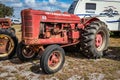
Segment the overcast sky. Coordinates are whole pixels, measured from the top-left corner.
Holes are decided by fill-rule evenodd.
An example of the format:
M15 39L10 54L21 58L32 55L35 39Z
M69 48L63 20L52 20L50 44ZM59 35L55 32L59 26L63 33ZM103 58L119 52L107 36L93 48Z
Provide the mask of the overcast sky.
M29 8L37 9L44 10L52 11L56 10L67 11L70 5L73 1L74 0L0 0L0 2L7 5L8 6L10 6L14 8L14 13L15 17L20 18L20 12L22 9Z

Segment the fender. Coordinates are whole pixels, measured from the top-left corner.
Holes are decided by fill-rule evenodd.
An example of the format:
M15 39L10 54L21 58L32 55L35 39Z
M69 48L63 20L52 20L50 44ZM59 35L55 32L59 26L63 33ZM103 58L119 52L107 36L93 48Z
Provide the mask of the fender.
M100 21L98 18L94 17L90 17L88 18L82 18L81 20L84 26L86 26L90 24L91 22L96 21Z

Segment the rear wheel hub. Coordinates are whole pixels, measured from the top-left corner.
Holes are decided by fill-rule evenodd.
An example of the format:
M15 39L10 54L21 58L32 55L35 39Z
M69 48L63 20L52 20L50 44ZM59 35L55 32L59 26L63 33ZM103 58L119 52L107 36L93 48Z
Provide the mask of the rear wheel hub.
M10 36L4 34L0 34L0 57L4 57L9 55L12 51L14 48L14 43Z
M103 43L103 39L102 34L98 33L96 36L96 41L95 39L96 43L96 46L97 48L102 46Z

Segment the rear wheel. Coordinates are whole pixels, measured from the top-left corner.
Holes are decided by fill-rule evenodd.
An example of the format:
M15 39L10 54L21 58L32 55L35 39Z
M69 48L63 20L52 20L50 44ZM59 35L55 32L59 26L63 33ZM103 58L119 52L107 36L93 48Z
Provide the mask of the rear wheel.
M13 34L10 30L6 29L0 29L0 59L7 59L8 57L8 59L12 58L15 54L17 45L18 44L18 40L14 33Z
M40 65L44 72L48 74L54 73L58 71L62 68L65 61L65 53L63 49L64 48L59 47L61 46L55 45L51 45L47 47L43 53L43 55L41 57L40 61Z
M83 54L89 58L99 58L103 56L103 52L108 48L109 40L109 31L107 27L108 26L104 24L106 23L99 21L95 21L93 22L89 25L86 27L85 28L82 34L82 38L81 41L82 39L81 46L81 47Z
M24 61L28 61L34 59L38 54L39 53L35 53L37 52L33 50L33 47L25 45L21 42L20 42L17 49L17 56L20 60L24 62Z

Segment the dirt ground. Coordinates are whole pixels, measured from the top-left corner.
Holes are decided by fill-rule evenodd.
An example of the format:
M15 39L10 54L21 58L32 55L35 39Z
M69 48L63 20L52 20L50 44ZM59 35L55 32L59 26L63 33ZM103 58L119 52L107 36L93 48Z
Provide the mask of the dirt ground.
M10 60L4 60L0 61L0 80L120 80L120 37L116 38L115 37L111 37L110 40L110 45L106 55L103 58L95 60L93 59L88 59L85 57L80 54L82 53L72 52L66 52L66 60L63 68L58 72L54 74L49 75L44 73L41 69L39 65L40 65L39 57L38 56L35 60L23 63L16 57ZM20 36L21 38L20 26L14 26L16 30L16 34L18 37L20 42L21 39Z

